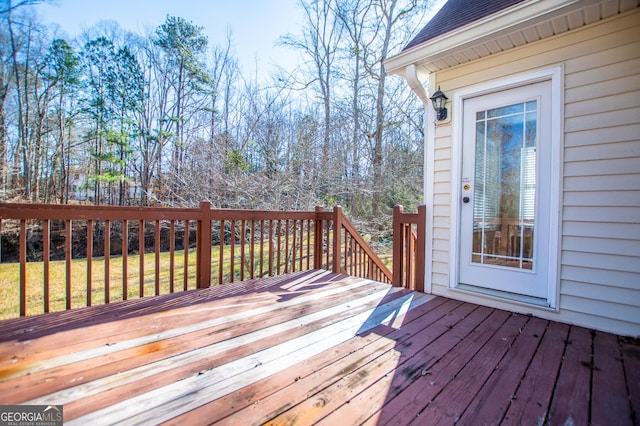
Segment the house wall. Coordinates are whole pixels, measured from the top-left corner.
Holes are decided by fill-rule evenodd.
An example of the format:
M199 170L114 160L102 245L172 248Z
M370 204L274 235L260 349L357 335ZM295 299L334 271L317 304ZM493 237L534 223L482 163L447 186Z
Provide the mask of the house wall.
M432 293L525 313L626 335L640 336L640 8L630 12L543 40L432 74L432 87L439 85L451 100L456 91L485 82L545 68L563 66L564 106L561 191L561 234L558 310L545 309L450 288L450 251L457 248L450 240L453 210L457 206L451 196L453 184L458 184L452 173L452 144L461 142L452 140L452 123L459 117L435 126L433 146L433 170L433 174L431 280Z

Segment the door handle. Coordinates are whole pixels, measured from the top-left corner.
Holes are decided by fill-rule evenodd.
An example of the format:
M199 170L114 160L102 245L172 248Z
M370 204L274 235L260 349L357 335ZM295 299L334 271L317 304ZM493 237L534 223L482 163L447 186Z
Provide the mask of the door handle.
M470 199L470 198L466 196L465 197L464 196L462 200L463 202L464 203L469 203Z

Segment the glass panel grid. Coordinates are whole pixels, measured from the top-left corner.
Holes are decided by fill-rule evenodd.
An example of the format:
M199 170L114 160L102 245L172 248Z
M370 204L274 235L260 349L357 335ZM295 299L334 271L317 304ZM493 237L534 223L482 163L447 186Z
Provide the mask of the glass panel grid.
M476 139L474 184L472 262L477 263L529 270L533 269L533 245L536 190L536 153L537 101L531 101L476 112Z

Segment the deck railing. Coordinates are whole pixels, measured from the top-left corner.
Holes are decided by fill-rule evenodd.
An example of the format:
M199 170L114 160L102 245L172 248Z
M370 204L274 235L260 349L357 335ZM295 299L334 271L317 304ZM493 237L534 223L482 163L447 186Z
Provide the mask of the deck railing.
M394 207L393 218L393 285L403 287L422 292L424 292L425 272L425 265L426 259L425 255L426 229L426 205L419 206L417 213L405 213L402 206L398 205Z
M320 207L310 212L211 209L210 202L201 202L199 208L174 208L16 204L0 203L0 249L4 230L18 229L19 253L14 276L0 277L0 293L15 300L13 313L0 312L0 318L69 309L152 295L157 295L262 277L312 269L324 269L401 286L420 288L415 279L419 267L408 265L397 267L400 262L415 262L419 257L404 250L398 252L401 257L393 259L393 269L401 271L402 279L395 277L346 217L339 206L327 212ZM403 213L401 207L397 228L403 230L401 237L394 236L394 244L422 246L414 242L406 243L406 230L417 220L414 216ZM6 258L0 251L0 262Z

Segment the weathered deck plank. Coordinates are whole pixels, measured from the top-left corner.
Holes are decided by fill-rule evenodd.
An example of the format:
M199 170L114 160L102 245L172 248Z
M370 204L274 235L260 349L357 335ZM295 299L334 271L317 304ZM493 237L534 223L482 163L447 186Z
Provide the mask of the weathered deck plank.
M610 424L609 419L619 416L618 426L629 425L633 425L632 417L628 398L623 398L619 396L627 394L626 386L619 345L617 337L607 333L595 332L593 346L593 372L592 387L599 390L592 394L591 424L598 425Z
M312 395L351 374L359 368L395 345L396 339L406 339L434 321L451 311L452 307L462 303L438 298L428 302L411 310L402 317L396 317L395 320L403 320L403 328L396 329L382 325L346 342L330 352L325 352L291 367L288 371L295 372L294 376L271 377L251 385L253 398L243 402L234 397L229 398L225 397L213 402L210 407L203 407L207 413L221 419L232 413L221 411L227 402L234 407L235 415L223 420L220 424L233 424L264 421L265 422L285 411L288 406L294 406ZM282 403L282 399L286 396L286 407ZM254 396L258 394L263 395L259 400ZM267 393L264 389L272 389L275 391ZM199 415L197 410L189 416Z
M463 415L459 418L458 423L471 425L486 424L500 424L511 402L535 352L538 348L547 327L548 321L532 317L528 322L521 333L516 337L515 341L503 358L498 363L489 378L475 395L469 404Z
M574 425L589 424L589 411L591 378L592 360L591 333L586 329L579 327L572 327L566 343L566 348L549 416L551 424L555 425L576 424Z
M327 415L315 407L321 407L329 412L340 413L339 421L348 424L357 424L357 419L351 417L359 411L368 408L353 399L359 394L369 387L374 385L374 396L383 398L378 404L384 403L384 397L391 390L389 379L399 387L409 378L419 376L431 359L424 357L416 357L418 353L431 342L454 326L457 322L475 308L472 304L454 310L452 316L445 313L438 315L440 321L436 323L424 320L424 328L405 339L400 339L393 335L389 335L389 344L383 349L377 350L373 359L314 394L309 396L297 406L271 420L268 424L286 424L292 421L300 421L304 424L311 424L319 421ZM329 416L324 423L329 424L336 424ZM367 401L367 405L371 406L371 401ZM356 413L352 412L355 407Z
M407 391L404 395L410 394L409 386L431 374L430 368L456 344L466 337L468 333L485 319L491 310L469 304L465 304L458 307L437 323L432 325L421 333L410 340L398 343L395 349L403 353L403 360L394 370L380 377L376 381L372 380L368 387L362 392L325 419L324 423L329 424L343 418L349 420L348 423L357 424L366 421L379 421L383 424L388 424L396 415L381 419L378 418L383 407L390 413L394 404L402 400L394 399L400 394ZM415 348L415 350L408 351L404 348Z
M635 340L448 299L420 294L379 283L320 271L310 271L214 288L0 322L0 403L64 404L65 424L160 423L179 424L387 424L566 424L635 424L640 401L640 347Z
M352 293L360 298L350 303L348 310L333 297L327 299L333 302L330 306L322 300L300 306L260 315L234 323L231 327L224 325L224 330L216 327L207 330L207 336L190 335L198 344L186 351L173 355L171 359L163 362L156 361L147 363L138 361L146 367L133 369L131 376L116 383L110 380L105 381L99 395L100 406L93 404L86 404L84 399L74 401L67 407L71 413L81 415L88 413L87 407L102 408L126 398L130 398L173 383L183 378L202 374L201 372L224 366L230 362L285 343L294 338L302 336L344 320L352 315L375 307L377 300L381 296L380 292L374 292L370 295L364 294L361 289L357 289ZM139 377L150 374L145 384L141 386ZM93 381L91 393L96 393L97 381ZM129 361L136 362L139 358L133 353ZM390 300L402 295L398 290L397 295L391 295ZM375 289L375 285L370 287L369 292ZM211 340L212 335L219 337Z
M640 361L640 343L636 340L633 344L631 339L621 339L621 350L629 396L629 400L631 408L631 413L634 424L640 424L640 369L638 365Z

